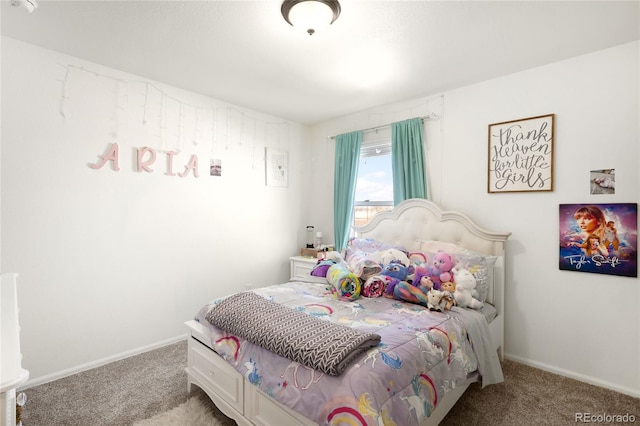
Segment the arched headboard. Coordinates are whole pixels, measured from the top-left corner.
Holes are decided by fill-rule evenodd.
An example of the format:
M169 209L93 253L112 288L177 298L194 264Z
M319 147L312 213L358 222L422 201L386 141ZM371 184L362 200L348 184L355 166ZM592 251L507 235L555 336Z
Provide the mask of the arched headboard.
M505 248L505 242L511 234L488 231L479 226L464 213L452 211L443 211L433 202L423 199L409 199L399 204L391 211L376 214L368 224L362 227L353 229L357 238L370 238L391 243L395 245L402 246L411 251L419 250L423 241L441 241L455 244L486 255L503 256Z

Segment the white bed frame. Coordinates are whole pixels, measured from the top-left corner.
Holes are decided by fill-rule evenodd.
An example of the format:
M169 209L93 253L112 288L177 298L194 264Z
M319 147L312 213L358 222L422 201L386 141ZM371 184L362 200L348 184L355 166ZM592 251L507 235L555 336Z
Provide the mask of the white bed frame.
M401 203L390 212L379 213L364 227L354 229L357 237L374 239L405 247L408 251L418 251L423 241L439 241L453 243L477 252L496 257L493 282L489 289L487 300L497 309L497 316L489 325L492 341L501 361L503 357L504 329L504 318L505 242L511 234L487 231L477 225L463 213L442 210L432 202L421 199L411 199ZM318 425L279 403L259 390L212 350L207 328L195 321L187 321L189 330L187 375L189 393L193 384L203 389L220 410L241 425L281 426L286 425ZM458 387L447 393L429 418L422 422L423 426L438 425L469 386Z

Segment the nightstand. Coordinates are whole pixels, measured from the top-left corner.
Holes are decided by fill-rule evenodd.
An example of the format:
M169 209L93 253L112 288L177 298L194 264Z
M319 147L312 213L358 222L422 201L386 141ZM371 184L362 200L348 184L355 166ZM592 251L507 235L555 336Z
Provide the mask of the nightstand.
M317 263L317 258L301 256L293 256L289 258L290 262L290 276L292 279L296 277L308 277L313 269Z

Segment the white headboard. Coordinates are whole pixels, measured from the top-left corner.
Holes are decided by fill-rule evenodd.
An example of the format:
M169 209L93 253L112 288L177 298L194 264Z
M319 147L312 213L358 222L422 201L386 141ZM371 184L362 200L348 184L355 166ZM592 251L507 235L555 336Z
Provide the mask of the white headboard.
M511 233L501 233L488 231L478 226L474 221L464 214L459 212L441 210L436 204L424 199L409 199L397 205L392 211L379 213L365 226L353 229L357 238L370 238L404 247L410 251L417 251L423 241L442 241L456 244L474 251L488 255L504 256L505 242Z

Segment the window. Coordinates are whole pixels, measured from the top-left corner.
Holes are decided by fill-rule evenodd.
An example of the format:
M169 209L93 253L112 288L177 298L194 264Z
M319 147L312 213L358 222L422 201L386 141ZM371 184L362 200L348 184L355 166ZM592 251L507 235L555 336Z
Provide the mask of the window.
M365 140L361 146L355 196L353 225L359 227L366 225L375 214L381 211L388 211L393 209L393 181L391 157L391 138L387 138L367 141L365 135Z

